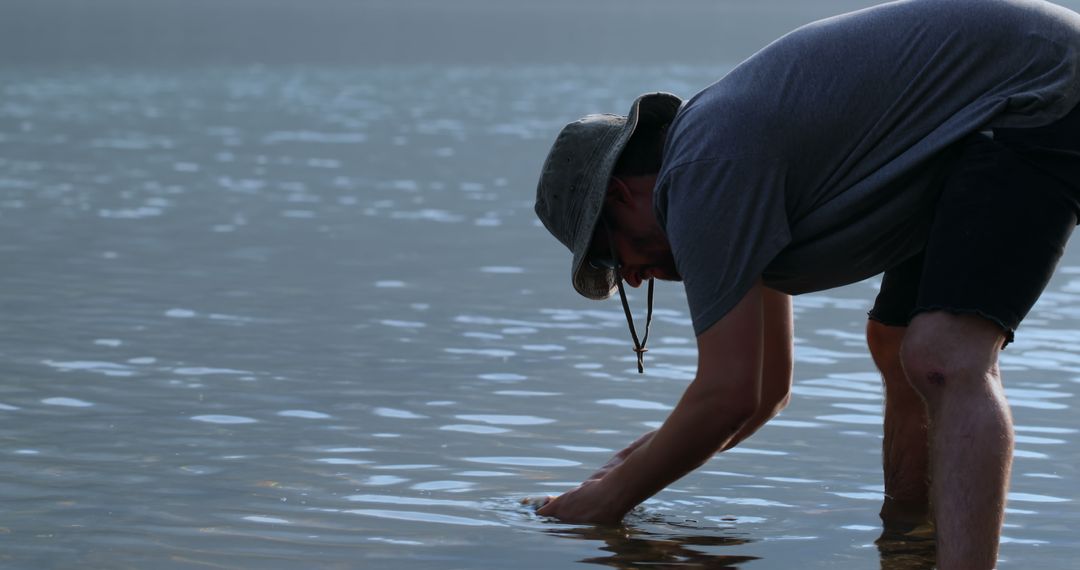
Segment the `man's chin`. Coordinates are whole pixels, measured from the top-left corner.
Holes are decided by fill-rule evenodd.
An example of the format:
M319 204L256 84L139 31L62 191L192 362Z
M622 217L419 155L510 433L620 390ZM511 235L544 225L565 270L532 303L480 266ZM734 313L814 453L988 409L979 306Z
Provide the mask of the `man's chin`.
M675 270L660 269L651 273L651 277L664 281L682 282L682 276Z

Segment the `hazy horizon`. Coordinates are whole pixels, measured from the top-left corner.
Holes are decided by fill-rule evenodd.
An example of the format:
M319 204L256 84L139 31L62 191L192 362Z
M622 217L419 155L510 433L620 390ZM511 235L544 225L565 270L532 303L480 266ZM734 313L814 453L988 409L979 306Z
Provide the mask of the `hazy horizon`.
M543 4L514 0L461 0L451 3L428 0L313 0L301 3L288 0L10 0L0 10L0 63L11 65L149 65L259 64L546 63L618 64L653 63L724 64L743 59L773 39L798 26L823 17L879 3L872 0L833 0L811 3L792 0L773 2L687 0L663 4L642 0L552 0Z

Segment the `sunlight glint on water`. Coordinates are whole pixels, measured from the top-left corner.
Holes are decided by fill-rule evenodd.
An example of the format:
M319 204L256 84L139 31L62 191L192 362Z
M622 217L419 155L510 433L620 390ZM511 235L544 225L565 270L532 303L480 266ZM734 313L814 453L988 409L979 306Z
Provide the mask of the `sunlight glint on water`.
M531 209L535 177L549 140L563 123L589 111L622 111L637 92L660 89L687 95L725 70L695 67L605 68L520 66L515 68L239 69L113 73L4 72L0 113L0 250L6 257L1 412L7 457L0 478L10 508L3 529L11 541L0 559L24 566L144 566L164 558L211 566L238 567L237 558L257 554L265 567L296 568L396 561L409 568L553 568L583 561L645 565L675 559L700 568L759 560L759 567L865 568L877 565L881 389L861 337L876 281L796 299L796 381L793 404L758 435L646 503L617 531L544 521L518 500L567 490L644 431L661 423L693 376L696 357L684 299L677 285L661 284L646 375L638 375L620 306L579 300L566 283L568 255L536 222ZM1017 425L1017 452L1001 568L1052 566L1076 552L1080 515L1074 491L1080 457L1073 401L1080 389L1080 259L1070 252L1049 290L1001 359Z

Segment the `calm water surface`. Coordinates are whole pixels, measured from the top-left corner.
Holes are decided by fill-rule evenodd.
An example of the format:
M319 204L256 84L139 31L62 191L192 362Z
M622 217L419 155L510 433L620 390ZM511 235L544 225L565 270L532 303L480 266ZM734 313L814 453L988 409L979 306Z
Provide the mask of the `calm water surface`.
M520 497L566 491L623 446L663 420L694 373L695 351L683 294L677 285L661 285L646 375L637 375L620 306L577 299L568 284L568 254L534 220L531 200L539 164L561 124L590 111L623 111L638 92L661 89L687 96L723 73L724 68L531 67L246 68L134 71L0 71L0 304L0 497L0 566L15 568L561 568L603 565L621 568L926 568L925 551L918 543L877 545L881 390L861 335L876 281L797 298L795 397L790 407L756 436L647 502L618 529L559 524L538 518L517 503ZM1076 397L1080 389L1080 255L1074 248L1002 360L1017 427L1017 456L1002 550L1002 568L1065 567L1080 553Z

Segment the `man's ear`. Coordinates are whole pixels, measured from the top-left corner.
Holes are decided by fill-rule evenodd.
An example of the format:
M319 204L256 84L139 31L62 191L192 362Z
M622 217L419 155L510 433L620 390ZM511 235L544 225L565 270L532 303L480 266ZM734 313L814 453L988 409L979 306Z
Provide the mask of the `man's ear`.
M632 203L632 189L620 179L613 176L609 178L609 182L604 202L609 203L627 205Z

